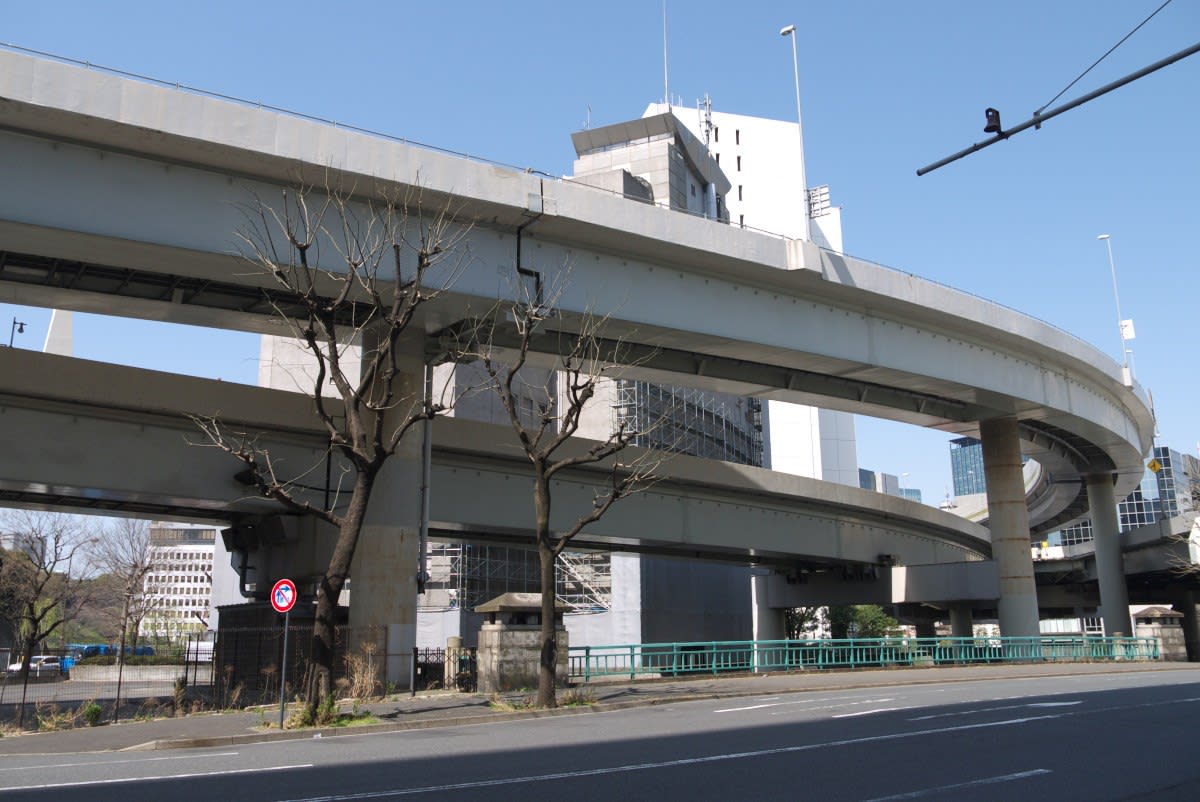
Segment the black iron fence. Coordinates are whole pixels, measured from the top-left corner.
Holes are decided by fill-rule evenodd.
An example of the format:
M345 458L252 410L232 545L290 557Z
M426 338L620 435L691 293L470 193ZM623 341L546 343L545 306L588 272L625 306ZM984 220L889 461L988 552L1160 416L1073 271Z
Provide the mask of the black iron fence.
M35 720L40 708L77 712L93 702L103 706L103 720L278 703L281 681L286 699L302 696L311 661L311 621L288 626L286 676L282 677L284 638L283 626L231 627L158 645L154 655L130 655L120 661L114 653L83 658L64 649L57 654L66 670L31 674L27 682L19 672L0 672L0 722L16 720L21 710L27 723ZM447 689L472 692L477 688L477 657L475 648L390 650L384 627L335 627L333 681L337 697L368 698L392 693ZM387 682L388 674L407 673L411 669L412 683L399 688Z

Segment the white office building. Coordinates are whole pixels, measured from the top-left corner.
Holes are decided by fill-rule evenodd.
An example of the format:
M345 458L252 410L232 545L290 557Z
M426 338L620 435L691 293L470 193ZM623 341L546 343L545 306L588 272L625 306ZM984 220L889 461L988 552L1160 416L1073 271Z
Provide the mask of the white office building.
M147 612L139 626L139 636L177 639L188 634L206 631L212 621L212 579L217 529L211 525L200 525L153 522L150 527L149 557L151 568L144 581L144 595Z
M796 239L805 237L805 215L809 218L808 230L815 244L842 253L841 209L831 205L828 186L807 189L796 184L802 171L798 123L714 111L706 103L697 108L671 105L670 110L701 142L705 142L731 184L722 206L732 224ZM859 483L853 414L769 400L763 417L765 468L857 487ZM662 115L667 106L660 103L648 105L645 116Z

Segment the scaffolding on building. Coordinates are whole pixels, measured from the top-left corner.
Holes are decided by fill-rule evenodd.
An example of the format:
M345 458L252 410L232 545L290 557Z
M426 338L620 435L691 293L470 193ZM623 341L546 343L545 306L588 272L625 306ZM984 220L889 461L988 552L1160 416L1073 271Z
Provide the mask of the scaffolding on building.
M428 609L470 609L507 592L540 592L540 568L538 554L534 549L467 543L431 543L427 563L428 579L419 606ZM568 552L559 555L558 562L556 598L571 612L601 612L611 608L611 564L608 553Z
M640 447L756 466L763 465L762 406L758 399L737 397L682 387L630 380L618 380L614 413L614 424L641 433L633 443Z
M635 446L749 465L763 465L762 406L758 400L640 381L617 380L612 423L643 433L634 441ZM472 609L506 592L540 592L540 568L535 549L459 542L431 544L427 565L428 578L419 605L428 610ZM611 555L604 553L565 552L558 557L556 600L573 613L609 611L612 604Z

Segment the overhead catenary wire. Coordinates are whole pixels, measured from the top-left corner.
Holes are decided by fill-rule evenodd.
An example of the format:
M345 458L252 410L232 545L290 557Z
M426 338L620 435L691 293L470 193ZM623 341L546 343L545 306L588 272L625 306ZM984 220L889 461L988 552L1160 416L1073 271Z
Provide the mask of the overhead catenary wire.
M1159 7L1115 44L1098 59L1073 80L1061 91L1034 112L1035 116L1039 115L1049 106L1056 101L1125 42L1135 33L1168 5L1173 0L1166 0Z

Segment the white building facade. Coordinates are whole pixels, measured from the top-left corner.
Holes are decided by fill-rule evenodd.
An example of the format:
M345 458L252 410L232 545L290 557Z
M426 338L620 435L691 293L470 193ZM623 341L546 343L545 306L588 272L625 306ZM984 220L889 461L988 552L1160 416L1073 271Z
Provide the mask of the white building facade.
M729 179L730 188L723 202L730 224L751 228L794 239L805 238L805 216L809 219L808 231L816 245L842 253L841 208L830 205L828 187L803 188L796 181L803 172L798 123L714 111L702 104L698 110L676 105L669 108L708 148ZM856 487L859 483L854 420L853 414L770 400L764 406L764 466L774 470ZM660 103L648 105L646 116L662 114L667 107Z
M212 526L153 522L150 527L149 555L151 568L144 579L144 600L147 611L139 626L139 636L175 639L207 630L212 620L212 592L213 568L217 529Z

